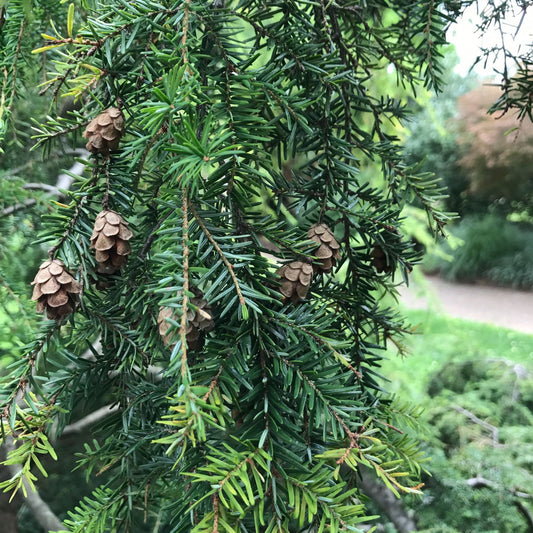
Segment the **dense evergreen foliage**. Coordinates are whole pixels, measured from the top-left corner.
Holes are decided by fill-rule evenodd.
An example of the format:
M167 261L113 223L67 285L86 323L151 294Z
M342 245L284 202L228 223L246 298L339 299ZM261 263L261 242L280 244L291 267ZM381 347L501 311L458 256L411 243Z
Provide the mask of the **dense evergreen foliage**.
M440 46L455 12L430 2L205 1L104 0L67 4L13 0L2 6L5 125L12 124L13 101L23 94L24 81L42 75L41 94L52 102L49 117L33 117L36 145L48 160L60 151L79 149L88 137L91 154L79 160L85 167L59 201L44 200L47 213L32 245L47 259L65 262L43 264L35 280L34 296L41 308L63 308L35 327L2 384L3 437L16 439L9 460L22 468L2 486L9 490L21 490L43 469L40 456L55 453L48 438L100 407L113 406L84 451L80 466L91 474L106 474L105 482L71 512L63 526L71 532L137 531L357 531L360 523L370 521L357 476L362 466L394 493L419 493L420 456L415 442L401 430L412 423L412 412L391 402L379 370L383 349L409 329L396 311L383 304L382 295L395 291L396 275L405 280L420 255L400 233L403 208L413 202L426 210L432 231L440 234L449 217L438 208L442 193L435 179L404 163L399 142L384 125L407 117L406 103L373 90L373 73L392 67L409 92L419 84L440 88ZM318 223L328 226L340 248L339 254L311 239L309 230ZM370 186L358 170L369 159L381 166L379 186ZM101 263L119 255L129 259L110 271ZM94 224L100 211L111 212L108 229ZM57 111L62 96L76 101L69 112ZM332 273L322 263L327 256L336 259ZM37 27L45 41L32 47ZM64 310L75 303L76 311L63 320ZM283 298L292 283L298 296Z

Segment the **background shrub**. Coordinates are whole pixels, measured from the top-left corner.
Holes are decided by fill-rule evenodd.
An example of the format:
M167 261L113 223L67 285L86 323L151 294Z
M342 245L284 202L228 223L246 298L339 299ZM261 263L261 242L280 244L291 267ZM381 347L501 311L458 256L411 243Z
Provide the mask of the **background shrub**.
M518 289L531 289L533 286L533 235L526 235L526 243L523 249L513 254L504 256L497 260L491 268L486 273L488 279L500 285L506 285Z
M452 255L452 260L448 261L440 257L429 257L425 263L425 271L438 271L448 280L469 282L479 280L485 280L498 285L509 286L522 289L533 289L533 232L528 226L510 222L497 216L489 214L482 216L472 216L466 217L451 230L452 234L463 241L463 245L452 250L448 244L444 243L444 249Z

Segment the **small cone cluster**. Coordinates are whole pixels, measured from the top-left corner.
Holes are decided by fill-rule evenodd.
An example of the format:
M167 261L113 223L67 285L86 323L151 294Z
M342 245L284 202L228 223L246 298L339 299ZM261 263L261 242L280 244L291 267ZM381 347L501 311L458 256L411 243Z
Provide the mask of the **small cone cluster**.
M125 121L124 116L121 110L115 107L111 107L102 112L90 122L83 134L83 137L88 139L86 146L87 150L93 153L99 153L103 155L108 155L110 151L118 149L119 142L125 131Z
M37 312L45 312L49 319L61 320L74 311L77 294L81 293L81 286L67 270L63 262L52 258L42 264L32 283L34 285L32 299L37 301ZM104 210L97 216L91 238L91 248L96 250L97 271L106 274L112 274L121 268L125 263L130 252L129 241L133 235L127 224L118 213L108 210ZM86 149L93 153L99 153L107 156L111 150L116 150L125 130L125 119L121 109L112 106L101 113L89 123L83 134L84 138L88 139Z
M276 272L280 277L281 286L280 290L285 300L289 300L295 303L305 298L309 289L313 273L313 268L311 264L301 261L294 261L280 267Z
M90 241L91 243L90 248L96 250L95 258L98 264L97 271L103 274L112 274L118 271L126 262L131 249L129 241L133 235L126 221L116 212L109 210L104 210L97 215Z
M372 260L371 265L375 267L376 271L379 273L383 272L390 273L392 272L393 268L392 264L390 264L384 251L379 245L375 245L371 253Z
M308 238L320 245L313 254L319 260L313 264L315 271L323 273L330 273L337 261L341 258L340 251L340 245L336 240L334 234L326 224L314 224L308 231Z
M192 291L196 296L190 299L190 302L196 309L189 307L187 311L186 334L186 339L188 350L199 350L203 347L204 339L204 333L211 331L214 327L214 320L212 311L207 301L203 298L203 294L199 289L193 288ZM157 319L159 331L165 346L174 346L178 338L179 333L175 327L171 330L172 325L167 319L169 318L179 323L180 319L173 308L167 307L161 307Z
M75 295L81 293L81 286L67 270L63 262L56 259L43 262L32 283L34 286L32 300L37 301L37 311L41 312L45 311L48 319L61 320L74 311L75 303Z
M318 244L312 255L317 258L314 262L297 260L284 265L275 272L280 278L280 291L283 297L284 301L291 301L293 304L305 298L309 290L312 279L314 273L330 273L332 269L341 257L340 252L340 246L331 230L326 224L318 223L310 227L307 234L308 238Z

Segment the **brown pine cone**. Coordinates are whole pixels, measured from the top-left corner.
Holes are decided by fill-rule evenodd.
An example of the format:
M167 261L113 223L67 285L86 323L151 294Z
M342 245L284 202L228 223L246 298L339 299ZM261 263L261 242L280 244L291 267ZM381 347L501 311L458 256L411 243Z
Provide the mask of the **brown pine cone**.
M326 224L315 224L308 229L308 238L319 244L319 246L313 254L320 260L314 263L313 266L316 271L324 273L330 273L332 269L336 264L337 260L341 259L340 250L340 245L336 240L334 234Z
M34 285L32 300L37 301L37 311L40 312L46 311L46 314L49 319L60 320L74 311L75 305L75 294L81 293L81 286L67 270L63 262L59 260L55 259L46 261L39 266L39 270L31 284Z
M279 268L276 273L281 277L281 284L280 291L286 300L290 300L294 303L305 298L309 289L313 273L313 267L308 263L300 261L294 261Z
M391 273L393 270L393 265L389 263L389 261L384 251L381 246L375 245L371 253L372 260L371 265L375 267L376 271L380 273L382 272Z
M108 155L110 151L118 148L119 142L125 131L125 121L124 116L121 110L112 106L101 113L89 123L82 136L88 139L86 146L87 150L94 153L99 153L104 155Z
M214 322L212 310L206 300L202 298L204 294L198 289L193 287L192 291L196 296L190 299L190 303L197 308L195 310L189 307L187 312L186 333L187 346L189 350L199 350L203 347L204 339L204 333L211 331L214 327ZM170 307L161 307L157 319L159 331L165 345L173 347L178 339L179 329L175 327L170 331L172 324L165 319L169 318L179 323L181 320L175 309Z
M126 221L116 212L109 210L104 210L97 215L90 241L91 243L90 248L96 250L95 258L98 263L97 272L104 274L112 274L119 270L127 262L127 257L131 250L129 241L133 235Z

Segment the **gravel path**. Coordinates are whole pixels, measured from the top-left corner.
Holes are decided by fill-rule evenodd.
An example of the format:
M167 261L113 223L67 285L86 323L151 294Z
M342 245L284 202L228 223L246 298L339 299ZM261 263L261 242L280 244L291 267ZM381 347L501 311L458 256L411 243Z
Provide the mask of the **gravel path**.
M451 316L476 321L488 323L527 333L533 334L533 292L526 292L488 286L451 283L434 276L426 276L425 283L419 284L411 283L410 288L402 287L400 291L403 303L406 307L414 309L424 309L429 308L436 311L441 311Z

